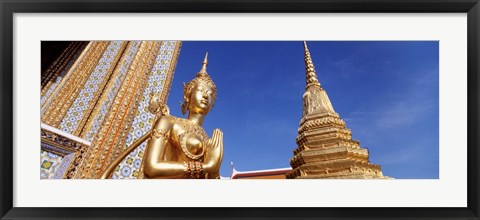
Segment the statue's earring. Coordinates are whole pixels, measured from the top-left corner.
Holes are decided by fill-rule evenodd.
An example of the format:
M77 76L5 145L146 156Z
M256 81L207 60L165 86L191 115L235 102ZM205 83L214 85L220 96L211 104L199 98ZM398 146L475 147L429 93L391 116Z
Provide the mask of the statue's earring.
M186 106L186 105L180 101L180 103L182 115L185 115L186 113L186 109L187 111Z
M214 102L210 108L209 107L209 112L210 112L212 108L213 110L213 106L216 104Z
M187 107L186 109L186 104L182 103L182 101L180 101L180 104L182 115L185 115L186 113ZM184 90L186 86L186 85L185 81L184 83L183 81ZM186 99L185 101L187 101ZM185 97L184 98L185 100Z
M160 103L158 95L154 95L153 91L150 95L150 99L148 109L151 113L156 114L159 112L161 103Z

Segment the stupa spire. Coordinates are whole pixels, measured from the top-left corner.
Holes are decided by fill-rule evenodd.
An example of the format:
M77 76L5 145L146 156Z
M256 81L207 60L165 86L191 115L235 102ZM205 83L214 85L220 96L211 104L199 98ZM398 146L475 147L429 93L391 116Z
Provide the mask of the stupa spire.
M310 114L316 114L324 112L336 113L335 112L332 105L325 91L321 86L317 78L313 62L309 51L306 42L304 41L305 62L306 70L306 90L303 97L303 116L306 116Z
M306 78L306 84L307 88L310 86L320 86L320 84L317 78L314 65L309 51L308 48L306 41L304 41L304 50L305 58Z
M296 139L297 147L293 152L293 156L290 161L292 169L285 177L290 178L308 179L315 178L344 178L348 179L365 178L389 178L382 175L381 166L370 163L368 150L360 147L360 142L352 139L351 130L347 128L345 123L334 110L332 105L326 92L320 85L317 78L312 60L306 42L304 41L306 72L306 90L303 96L303 113L298 131L298 135Z

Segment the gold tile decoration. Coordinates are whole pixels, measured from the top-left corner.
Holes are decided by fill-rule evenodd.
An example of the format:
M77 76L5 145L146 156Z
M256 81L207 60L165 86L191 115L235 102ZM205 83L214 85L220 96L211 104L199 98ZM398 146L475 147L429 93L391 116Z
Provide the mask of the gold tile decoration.
M149 75L147 86L144 88L142 98L138 104L138 108L126 138L125 147L126 148L143 135L150 130L154 115L147 110L150 100L150 93L162 94L161 99L163 103L166 103L166 99L170 87L180 50L181 42L177 41L164 41L156 58L155 63ZM130 155L119 164L116 171L111 177L115 179L133 179L141 177L140 170L145 147L145 142L142 145L129 154Z
M105 51L109 43L107 42L94 42L91 49L87 53L85 58L78 66L73 72L69 73L62 88L60 88L57 94L53 99L51 103L47 106L44 114L41 120L44 123L54 127L58 128L60 124L64 117L76 98L95 67L98 63L102 55Z
M64 160L55 162L51 160L41 163L41 169L56 167L57 172L42 175L48 179L65 178L98 178L99 173L127 147L132 142L136 139L136 135L145 131L151 126L152 117L146 109L152 92L160 95L162 101L166 102L170 86L179 54L181 42L177 41L90 41L82 51L70 56L64 55L61 61L69 61L59 76L50 77L45 83L42 93L41 121L54 130L44 130L42 124L42 150L48 153L59 155ZM138 157L143 156L139 149L133 158L127 158L125 163L132 167L139 164ZM92 143L87 145L73 141L79 138ZM139 177L138 169L132 172L130 178Z
M70 74L76 70L80 63L82 63L88 52L92 48L92 43L90 42L80 51L72 57L67 66L60 74L60 75L55 78L51 79L47 84L47 85L42 88L41 93L41 116L43 116L45 112L57 95L60 90L61 90L68 80L70 76Z
M63 157L59 155L49 152L41 150L40 161L40 178L43 179L48 179L53 177L58 170L62 161Z
M91 115L88 119L84 128L79 136L91 142L97 133L106 115L110 109L113 104L113 101L123 82L135 56L140 48L141 41L132 41L128 43L127 48L119 62L113 74L111 79L105 87L105 92L101 96L98 101L98 105L95 106Z
M44 177L50 179L72 178L76 172L78 168L78 163L84 156L85 151L88 146L86 143L80 142L57 132L41 128L41 148L42 152L48 152L47 156L54 157L51 155L55 155L63 159L56 164L54 164L56 169L47 175L40 174L42 178ZM46 166L49 164L43 164L42 165Z
M128 133L132 126L133 119L138 111L140 100L144 99L143 92L147 85L149 75L154 64L158 53L163 42L153 42L153 44L150 53L147 58L147 63L143 67L141 71L143 73L139 82L136 86L135 94L134 95L128 113L125 118L125 121L119 129L119 133L115 137L113 143L116 143L111 147L114 147L112 153L106 157L106 161L98 174L97 172L98 178L101 174L101 171L107 167L105 166L112 161L125 149L121 146L125 145L126 138Z
M62 120L58 128L63 131L78 136L79 135L97 102L100 96L104 91L104 87L109 80L123 51L126 46L126 42L120 41L113 41L112 40L93 71L88 78L85 84Z
M116 96L112 106L93 141L92 146L88 151L86 158L83 163L81 169L82 170L76 178L95 178L109 161L117 152L120 145L125 138L125 134L130 124L136 108L136 103L139 96L139 90L144 86L146 75L152 69L153 62L160 47L161 42L153 42L143 41L139 50L121 87Z

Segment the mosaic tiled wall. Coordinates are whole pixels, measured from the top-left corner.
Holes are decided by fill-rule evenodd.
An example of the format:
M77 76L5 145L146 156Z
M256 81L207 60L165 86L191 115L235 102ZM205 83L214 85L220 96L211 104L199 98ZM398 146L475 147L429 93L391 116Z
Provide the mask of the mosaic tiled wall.
M93 119L92 117L91 125L89 125L90 129L84 132L85 139L89 141L93 141L93 136L97 133L100 126L104 119L107 112L110 108L115 97L126 76L126 74L129 69L132 62L140 47L141 41L132 41L129 45L127 49L125 57L120 62L119 66L117 69L118 73L114 74L114 78L109 82L112 85L107 85L108 90L106 94L103 95L106 97L102 103L99 103L100 105L97 112L95 112Z
M76 135L80 133L77 129L81 129L85 122L89 118L87 118L92 110L103 90L104 85L106 84L112 72L116 59L119 55L120 50L124 44L124 42L118 41L111 41L107 48L98 62L94 70L89 75L88 79L67 112L60 124L59 129L65 132Z
M65 178L70 179L74 177L74 175L78 169L78 164L87 148L92 144L87 141L74 136L47 125L43 124L41 126L41 147L42 153L45 152L50 159L46 161L45 158L41 158L41 167L50 171L48 172L42 169L41 177L51 179L61 179ZM57 159L58 157L62 158L61 161L55 161L58 163L52 163L53 159ZM49 165L55 169L50 170Z
M179 53L181 42L175 41L122 41L100 42L93 41L88 44L82 53L75 54L75 60L70 60L68 68L55 81L50 83L51 87L42 91L42 123L46 124L59 129L63 132L82 138L93 143L80 156L68 155L64 157L70 164L74 159L78 170L73 174L73 178L97 178L110 162L132 143L150 129L153 116L147 109L151 93L161 94L161 98L165 103L167 97ZM113 178L137 178L145 145L142 145L120 164ZM61 178L59 171L56 176L52 173L44 176L50 178ZM65 168L66 164L56 166Z
M85 48L86 45L81 45L77 50L73 51L74 53L70 60L65 60L66 63L63 69L59 70L61 72L54 75L57 75L53 77L46 84L42 89L41 94L41 104L42 108L41 113L43 116L44 110L43 106L47 105L47 107L51 101L52 99L49 99L49 98L55 96L54 92L60 84L63 79L68 71L72 68L75 62L76 61L83 58L79 57ZM50 102L46 102L48 98L50 101Z
M42 179L48 179L53 178L54 175L59 172L61 165L63 157L59 155L45 151L41 150L40 161L40 172L41 170L40 177Z
M150 95L152 92L156 94L162 93L165 87L169 87L172 79L167 77L172 77L171 74L175 68L176 64L176 57L180 48L180 42L172 41L164 41L158 54L154 65L148 77L148 83L143 92L143 95L138 107L136 114L129 132L127 136L125 148L128 148L133 142L139 138L149 130L154 119L154 115L148 111L148 107L150 99ZM119 164L112 178L117 179L128 179L137 178L139 174L139 170L142 160L145 148L145 142L136 149L123 161Z
M106 65L99 62L104 54L107 50L110 42L99 41L101 42L91 42L84 51L79 59L70 69L57 87L52 95L48 99L42 108L42 115L41 122L56 128L59 128L67 113L74 103L74 101L78 98L81 91L85 86L85 84L95 70L97 65Z
M139 101L146 84L146 79L153 66L162 42L154 41L145 41L141 43L139 51L135 57L133 62L122 85L119 90L113 104L99 130L93 139L92 146L88 151L84 161L81 166L82 168L80 172L77 176L79 178L98 178L109 165L123 150L123 146L137 109Z

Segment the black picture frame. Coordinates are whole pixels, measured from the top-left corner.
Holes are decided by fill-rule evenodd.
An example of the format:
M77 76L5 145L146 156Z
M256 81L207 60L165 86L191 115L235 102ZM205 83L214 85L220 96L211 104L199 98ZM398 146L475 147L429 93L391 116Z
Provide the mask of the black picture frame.
M264 219L278 218L287 219L370 219L379 218L420 219L479 219L479 153L478 112L480 63L479 48L480 5L478 0L346 0L257 0L253 1L239 0L145 0L141 1L127 0L75 1L59 0L0 0L1 18L1 55L0 64L2 71L0 75L2 111L0 121L2 128L0 153L1 157L0 168L0 219L49 219L74 217L78 219L141 219L145 218L158 219ZM170 13L174 12L185 13L246 13L284 13L288 12L333 13L467 13L468 31L468 163L467 208L97 208L31 208L13 207L13 126L13 116L15 112L13 105L13 13L85 13Z

